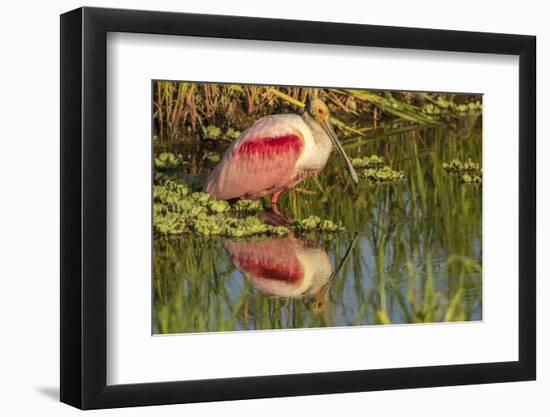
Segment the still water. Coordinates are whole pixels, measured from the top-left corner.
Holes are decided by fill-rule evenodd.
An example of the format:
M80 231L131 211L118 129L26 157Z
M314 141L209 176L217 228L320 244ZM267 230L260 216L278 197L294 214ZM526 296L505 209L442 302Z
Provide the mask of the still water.
M392 168L403 171L405 178L401 183L375 185L365 182L355 186L335 153L316 181L311 179L282 194L278 208L289 217L298 219L313 215L341 222L346 228L345 233L293 235L282 238L259 238L235 240L184 235L172 237L156 236L154 240L153 333L175 333L297 328L482 320L482 189L480 185L461 184L457 177L441 169L441 164L453 159L481 161L482 142L480 127L454 126L416 130L366 141L348 141L345 147L350 157L375 154L382 155ZM212 165L200 167L208 173Z

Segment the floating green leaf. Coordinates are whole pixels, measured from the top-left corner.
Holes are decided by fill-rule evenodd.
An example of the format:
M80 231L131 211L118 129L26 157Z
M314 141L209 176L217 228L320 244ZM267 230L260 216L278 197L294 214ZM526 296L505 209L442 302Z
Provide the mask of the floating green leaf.
M398 182L403 180L404 176L403 172L394 170L387 165L382 168L369 168L365 169L360 172L361 177L364 178L373 183L377 183Z
M233 205L232 209L236 211L243 212L256 212L262 210L262 206L260 201L256 200L240 199L242 200L239 200Z
M238 138L236 137L240 136L241 132L230 127L230 128L227 129L225 133L225 138L232 140Z
M463 173L470 172L481 173L480 164L469 159L464 162L462 162L456 158L448 163L442 163L442 167L445 171L457 173Z
M222 130L220 128L213 125L210 125L206 127L202 126L202 133L204 138L207 139L212 140L216 140L221 139L222 134Z
M216 152L210 151L204 151L202 158L204 160L208 160L214 162L218 162L221 158L220 154Z
M457 159L455 159L447 163L442 163L442 169L450 173L458 175L461 183L464 184L482 184L482 169L480 168L480 164L469 159L467 161L463 162Z
M316 230L324 232L338 232L346 229L340 224L336 224L330 220L323 220L317 216L313 215L304 219L296 221L293 226L296 232L305 232L312 231Z
M178 168L184 164L182 157L169 152L164 152L159 154L157 158L154 158L155 168L158 170L170 170Z
M429 115L443 116L448 115L460 116L473 115L479 115L482 111L482 105L481 101L474 101L467 103L458 104L452 101L446 99L442 96L439 96L435 99L426 93L420 93L421 96L429 102L422 108L423 112Z
M203 137L204 139L216 141L219 140L224 140L231 141L237 138L241 133L241 132L237 130L230 127L229 126L224 133L221 128L213 125L205 126L201 127Z
M384 163L384 157L375 155L355 158L351 159L352 165L356 168L372 168L382 166Z
M477 175L463 174L460 179L461 183L470 184L481 184L482 182L482 177L479 175Z

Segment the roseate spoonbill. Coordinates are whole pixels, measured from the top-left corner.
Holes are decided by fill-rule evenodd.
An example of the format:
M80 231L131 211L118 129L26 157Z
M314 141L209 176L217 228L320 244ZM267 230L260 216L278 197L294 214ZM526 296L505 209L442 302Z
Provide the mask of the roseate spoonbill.
M288 298L313 298L312 309L319 309L326 304L329 285L332 275L332 267L328 255L321 247L313 241L298 239L291 235L284 238L270 238L259 241L224 241L224 247L235 265L252 285L260 292L277 297Z
M219 199L226 200L240 198L255 199L265 195L271 195L271 205L274 212L279 214L276 204L281 191L294 186L308 177L318 174L325 166L332 150L332 143L339 150L349 170L354 181L358 183L358 176L331 126L329 109L321 99L313 99L307 102L305 110L301 115L293 114L285 114L268 116L258 120L235 140L226 151L223 157L208 178L202 190Z

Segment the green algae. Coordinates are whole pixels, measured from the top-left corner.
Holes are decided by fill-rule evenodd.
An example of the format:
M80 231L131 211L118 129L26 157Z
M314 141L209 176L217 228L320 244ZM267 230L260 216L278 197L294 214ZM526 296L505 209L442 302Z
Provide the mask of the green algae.
M450 172L462 174L466 173L470 173L481 174L481 169L479 163L472 161L470 158L463 162L457 159L454 159L448 163L443 163L442 167L445 171Z

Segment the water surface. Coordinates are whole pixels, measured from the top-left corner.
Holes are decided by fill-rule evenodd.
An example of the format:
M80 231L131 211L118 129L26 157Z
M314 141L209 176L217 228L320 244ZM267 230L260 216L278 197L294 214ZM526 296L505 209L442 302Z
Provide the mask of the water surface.
M441 170L441 163L456 159L481 161L481 132L479 127L455 126L416 130L363 142L349 141L345 146L350 156L381 154L391 167L405 172L403 183L375 185L364 182L356 187L335 151L317 181L310 179L280 197L279 208L290 218L304 218L312 214L343 223L347 231L335 234L312 234L279 238L259 238L232 241L224 238L203 238L190 235L172 237L154 236L154 278L153 333L175 333L296 328L482 320L482 211L481 186L460 184L458 178ZM213 164L206 161L203 166L187 168L195 173L212 169Z

